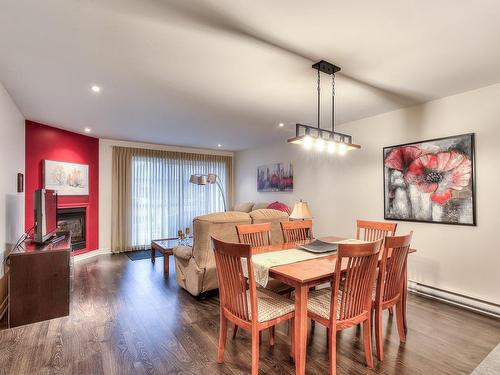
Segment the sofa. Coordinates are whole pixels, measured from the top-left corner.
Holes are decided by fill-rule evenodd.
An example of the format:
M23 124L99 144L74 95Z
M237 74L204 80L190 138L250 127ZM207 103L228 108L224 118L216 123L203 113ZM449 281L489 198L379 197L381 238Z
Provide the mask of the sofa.
M272 243L283 243L280 223L289 220L288 215L284 212L272 209L258 209L248 213L235 211L214 213L196 217L193 221L193 246L178 246L173 249L177 284L194 296L218 288L215 260L211 238L212 236L227 242L238 242L236 230L236 225L256 223L271 223L271 237Z

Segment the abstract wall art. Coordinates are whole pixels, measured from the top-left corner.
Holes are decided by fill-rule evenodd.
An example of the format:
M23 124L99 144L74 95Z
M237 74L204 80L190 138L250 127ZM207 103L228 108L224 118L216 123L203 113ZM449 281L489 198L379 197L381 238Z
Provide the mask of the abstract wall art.
M288 162L286 163L276 163L258 167L257 172L257 188L258 192L293 192L293 168L292 163Z
M44 160L43 163L44 168L43 172L45 189L57 190L58 195L64 196L89 195L89 166L84 164L71 163L51 160Z
M389 220L396 220L465 225L476 225L475 205L474 144L474 134L460 135L387 147L383 148L384 176L384 219Z

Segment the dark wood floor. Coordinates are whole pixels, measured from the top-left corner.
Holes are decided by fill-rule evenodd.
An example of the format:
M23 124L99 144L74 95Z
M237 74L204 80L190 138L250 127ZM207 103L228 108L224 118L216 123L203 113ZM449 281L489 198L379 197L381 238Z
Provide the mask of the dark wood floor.
M162 259L158 259L155 266L146 260L132 262L124 255L96 257L76 264L70 316L7 330L0 331L0 374L218 374L245 374L249 372L250 356L249 334L241 332L235 341L228 339L225 365L215 363L218 325L218 298L214 296L202 300L196 299L178 288L173 274L169 280L164 280ZM368 370L364 366L360 332L355 328L342 332L338 340L338 370L342 374L469 374L500 341L500 321L489 318L416 296L410 296L408 309L409 325L408 342L400 346L395 323L389 316L385 317L385 359L383 363L376 362L375 370ZM286 325L277 330L277 343L274 349L269 348L266 332L261 349L260 370L266 374L294 374L294 365L288 358L289 349ZM325 328L318 326L310 337L310 346L307 357L307 373L312 374L326 373L327 362Z

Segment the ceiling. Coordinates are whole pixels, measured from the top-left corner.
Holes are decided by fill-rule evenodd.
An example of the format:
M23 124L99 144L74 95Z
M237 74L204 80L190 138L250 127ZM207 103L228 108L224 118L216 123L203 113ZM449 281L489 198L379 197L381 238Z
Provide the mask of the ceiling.
M292 133L296 122L316 124L316 73L310 66L315 61L325 59L343 67L336 80L336 123L359 119L414 104L500 82L500 2L496 0L457 1L453 0L308 1L244 0L163 0L0 0L0 79L26 118L79 132L88 126L97 137L187 146L239 150L286 138ZM323 78L323 122L330 122L329 77ZM101 86L102 92L96 95L89 88L94 84ZM277 127L280 122L286 123L284 128Z

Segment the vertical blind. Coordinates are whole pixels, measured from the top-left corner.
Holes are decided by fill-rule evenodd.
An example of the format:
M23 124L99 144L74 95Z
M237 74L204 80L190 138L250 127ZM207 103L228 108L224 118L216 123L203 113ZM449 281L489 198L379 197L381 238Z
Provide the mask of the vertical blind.
M122 239L112 246L114 251L122 251L148 248L151 240L176 236L179 229L185 230L186 227L191 227L193 218L200 215L224 210L222 197L215 184L201 185L190 184L189 179L192 174L201 174L216 173L225 189L227 202L231 202L232 184L232 158L228 156L212 155L152 150L134 149L128 148L126 152L122 150L113 150L115 159L115 154L121 154L126 160L124 164L128 164L130 168L129 173L122 173L128 181L122 181L122 186L128 186L126 194L131 198L122 203L129 209L114 210L123 214L127 213L130 219L122 218L122 225L129 226L129 230L122 233ZM118 160L112 168L119 167ZM117 190L117 185L113 190Z

